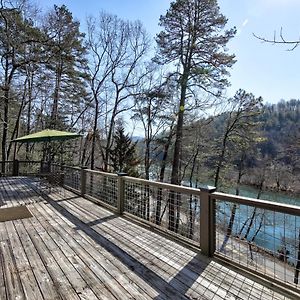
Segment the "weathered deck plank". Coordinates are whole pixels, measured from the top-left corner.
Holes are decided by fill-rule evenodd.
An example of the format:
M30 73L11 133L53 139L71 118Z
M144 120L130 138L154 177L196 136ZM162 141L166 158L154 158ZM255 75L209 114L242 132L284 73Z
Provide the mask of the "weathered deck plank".
M0 252L2 253L4 272L4 279L6 290L6 294L8 299L23 299L25 298L22 287L19 275L17 269L14 256L13 255L12 248L9 240L5 241L1 241L0 246Z
M221 266L212 261L208 264L206 263L202 264L195 254L191 255L190 251L179 245L164 242L164 238L152 233L153 239L149 238L150 233L148 231L146 239L141 232L140 227L136 225L126 226L126 222L120 218L105 222L98 226L102 229L110 230L108 236L118 237L123 240L124 246L129 245L133 245L133 249L138 253L147 253L147 257L137 259L145 264L157 265L159 269L168 273L160 275L165 276L171 276L177 273L176 280L178 280L183 284L187 285L188 289L187 294L191 297L195 297L192 290L208 295L210 299L214 294L225 298L227 293L226 287L228 286L227 281L229 280L232 287L236 287L238 291L238 297L245 299L255 299L260 292L261 286L250 280L240 281L242 280L231 280L231 277L236 275L233 271L230 275L227 268L226 272L219 272ZM68 210L74 214L79 216L87 222L91 224L96 223L95 218L101 217L101 211L97 208L91 209L89 202L80 201L73 199L75 201L62 203ZM264 299L274 299L273 291L267 289L264 294ZM77 208L81 206L81 212L73 208L77 204ZM131 249L125 249L130 253ZM181 290L185 288L181 284Z
M76 218L68 215L68 220L72 220L76 224L77 222L77 228L76 228L79 232L82 231L91 238L91 244L89 247L90 252L94 248L96 248L98 252L103 255L107 255L108 249L113 255L110 254L106 259L106 265L108 265L108 269L111 270L111 266L109 264L110 261L114 263L114 262L119 260L121 262L119 265L119 279L129 272L132 278L130 278L129 282L137 282L137 276L132 271L138 272L139 276L140 274L145 281L141 281L143 286L143 290L146 296L147 292L152 287L145 283L153 278L159 280L161 279L147 271L147 268L143 269L142 266L136 265L136 261L129 256L126 256L126 253L120 248L116 246L111 244L107 244L109 241L105 239L94 231L88 227L84 224L80 224ZM161 293L161 297L158 299L170 299L170 297L178 297L174 299L180 299L181 295L173 291L165 284L166 291L164 291L162 287ZM124 258L126 263L125 265L123 260ZM106 248L102 246L106 244ZM156 294L158 297L159 295L157 292Z
M7 298L6 294L6 290L4 272L4 260L3 253L4 252L0 251L0 299L6 300ZM2 240L0 240L0 245L2 242Z
M13 253L15 259L18 272L24 292L25 298L30 299L41 299L42 295L31 267L28 257L27 257L22 244L18 235L14 227L13 222L6 222L7 235L11 244Z
M160 253L156 252L154 248L144 247L142 242L138 241L138 237L143 233L140 231L136 231L135 235L131 235L127 233L127 227L123 227L121 231L117 226L115 227L110 225L108 221L95 226L94 230L109 240L115 245L123 249L137 261L148 267L153 272L158 275L171 285L174 290L180 291L188 291L187 296L194 298L199 298L203 294L198 291L188 290L190 289L189 284L194 281L191 277L199 277L199 274L191 274L190 278L185 276L179 272L178 273L179 265L177 270L174 266L174 263L168 263ZM93 222L94 218L89 216L94 214L89 212L85 214L73 206L63 202L62 206L65 206L74 215L86 223ZM173 274L177 274L175 278Z
M54 189L49 195L39 193L39 186L36 180L28 178L0 178L0 195L2 207L9 207L27 204L33 216L32 218L4 222L0 223L0 299L10 300L18 297L22 299L154 299L254 299L289 299L243 276L213 260L208 259L178 244L115 215L101 207L68 191L61 193Z
M129 298L130 294L120 285L118 283L115 279L103 266L107 263L98 256L94 258L89 251L91 246L85 249L80 240L77 242L74 237L75 237L76 233L72 234L60 229L63 225L61 221L60 223L54 224L53 220L50 221L49 225L52 224L54 225L56 232L52 231L50 234L64 250L68 258L73 261L74 265L76 265L83 269L83 273L79 268L79 270L88 282L91 287L97 286L98 287L96 292L99 298L107 290L107 297L111 299L113 297L109 295L109 290L117 299L123 296ZM89 268L88 272L85 271ZM45 211L47 209L45 206Z
M76 256L75 251L80 251L80 255L85 261L89 261L92 259L92 264L101 268L111 276L118 282L121 287L125 288L125 292L119 288L119 294L124 296L129 292L131 296L140 299L152 299L146 296L147 295L147 291L139 289L139 287L131 280L133 279L126 276L128 271L121 265L116 266L114 263L116 261L112 255L102 249L97 249L97 246L93 240L89 242L85 239L84 235L80 235L78 231L62 225L64 225L64 220L57 217L55 217L48 221L52 226L56 228L56 232L52 233L60 240L62 247L65 247L68 240L71 235L74 242L69 245L71 253L72 251ZM51 209L47 212L48 207L43 210L43 206L39 208L41 215L41 217L46 216L47 213L51 213ZM114 284L114 288L118 288L118 284L116 287ZM62 238L64 235L65 239Z

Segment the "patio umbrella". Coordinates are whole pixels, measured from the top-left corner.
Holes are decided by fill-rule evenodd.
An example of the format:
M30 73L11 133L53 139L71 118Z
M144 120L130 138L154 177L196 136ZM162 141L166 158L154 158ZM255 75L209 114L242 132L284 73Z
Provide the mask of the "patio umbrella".
M41 142L62 141L76 138L82 136L79 134L70 132L54 130L47 129L42 131L24 136L13 140L13 142L30 142L28 143L34 142L32 143Z
M12 140L14 142L27 143L31 143L46 142L48 146L47 145L48 153L48 161L51 161L51 156L50 152L51 152L50 142L55 141L63 141L73 139L82 136L81 134L74 133L65 131L61 131L49 129L45 129L45 130L31 134ZM62 148L62 143L61 145L61 150Z

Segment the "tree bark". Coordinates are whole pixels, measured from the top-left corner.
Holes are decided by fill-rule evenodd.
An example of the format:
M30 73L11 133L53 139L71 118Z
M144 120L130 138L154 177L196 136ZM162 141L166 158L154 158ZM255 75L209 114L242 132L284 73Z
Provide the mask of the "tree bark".
M194 215L195 211L193 208L193 197L191 194L189 201L189 223L188 236L191 240L193 238L194 232L194 227L195 217ZM193 158L192 167L189 182L190 180L190 186L192 189L193 185L193 179L196 163L197 158L199 153L199 147L197 146L196 152Z
M163 157L162 157L160 173L159 177L159 181L163 183L164 179L166 164L168 155L169 147L170 147L173 135L173 124L174 126L173 122L170 127L170 130L169 135L167 141L164 145ZM161 224L161 220L162 218L161 214L162 196L162 188L158 189L157 201L156 212L156 224L159 225Z
M297 284L299 283L300 266L300 229L299 227L298 242L298 251L297 260L295 268L294 283Z
M95 164L95 157L96 139L97 131L98 127L99 109L99 102L96 96L94 96L95 104L95 111L94 120L93 129L92 140L91 157L91 162L90 166L92 170L94 170Z
M5 163L7 159L6 152L7 135L8 129L8 118L9 100L9 88L5 88L4 93L4 101L3 120L2 141L2 163L1 171L4 175L5 171Z
M62 68L62 64L61 60L58 64L56 72L55 85L55 87L53 99L53 103L51 117L51 122L50 127L54 129L57 127L58 113L59 98L59 94L61 87Z
M181 84L181 94L179 106L178 117L176 129L175 141L172 168L171 180L171 184L180 185L180 165L181 153L182 143L183 131L184 115L185 103L186 93L188 81L188 72L184 72ZM175 207L175 196L174 192L170 192L169 199L169 222L168 229L174 232L176 223L175 218L175 213L178 208ZM178 219L178 213L177 216Z

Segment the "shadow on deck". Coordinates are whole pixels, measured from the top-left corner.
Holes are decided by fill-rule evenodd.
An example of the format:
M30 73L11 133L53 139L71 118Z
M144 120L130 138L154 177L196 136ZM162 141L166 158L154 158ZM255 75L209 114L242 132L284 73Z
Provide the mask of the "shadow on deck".
M39 188L38 181L28 178L0 178L0 199L6 207L20 205L27 205L34 217L27 219L0 223L0 299L10 299L18 297L28 299L160 299L290 299L224 266L213 259L209 259L168 239L141 227L97 205L66 190L54 190L50 193L43 193Z

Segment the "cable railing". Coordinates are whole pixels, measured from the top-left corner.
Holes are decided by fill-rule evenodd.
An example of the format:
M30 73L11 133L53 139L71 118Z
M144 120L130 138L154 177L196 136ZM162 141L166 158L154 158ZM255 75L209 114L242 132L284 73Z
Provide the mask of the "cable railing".
M18 175L21 176L28 176L32 175L33 176L40 173L41 171L41 161L31 161L19 160L18 163Z
M110 208L117 209L118 195L118 176L115 174L111 174L103 172L88 170L83 170L85 174L85 189L84 194L92 200L110 206Z
M241 197L228 195L221 193L214 193L215 208L216 222L216 254L217 254L231 261L277 280L292 284L299 287L300 279L300 207Z
M80 192L81 190L81 168L77 167L72 167L64 165L62 165L61 164L60 169L54 171L58 172L58 174L60 171L63 177L63 182L64 186L68 187L72 189L76 192Z
M194 242L199 246L200 240L200 190L175 186L173 185L129 177L124 177L124 213L134 216L166 231L172 234Z
M14 174L14 161L4 161L6 162L1 161L0 164L0 169L1 167L0 172L1 176L13 176Z
M151 181L130 177L125 174L113 174L81 168L52 164L50 172L63 174L63 182L65 187L69 188L84 197L105 206L121 215L132 218L153 228L164 232L177 239L199 248L204 255L215 256L219 258L279 283L285 283L300 290L300 207L296 206L215 192L215 188L209 187L198 189ZM9 175L13 173L14 163L10 162L5 165Z

